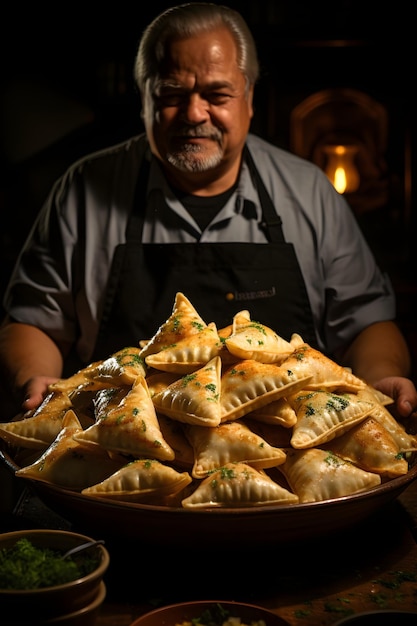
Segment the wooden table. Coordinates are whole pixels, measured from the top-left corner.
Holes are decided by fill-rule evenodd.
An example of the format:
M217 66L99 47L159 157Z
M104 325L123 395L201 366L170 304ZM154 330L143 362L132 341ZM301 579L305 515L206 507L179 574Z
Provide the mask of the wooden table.
M107 581L107 596L95 626L129 626L133 620L145 612L172 602L212 599L237 600L261 605L275 612L293 626L331 626L348 614L378 609L411 610L417 612L417 480L398 499L385 507L376 515L349 531L339 533L334 537L324 537L317 542L290 546L272 546L266 550L245 550L244 545L238 553L205 552L204 546L197 546L193 554L182 552L180 547L170 555L156 546L144 546L143 562L129 563L129 553L112 555L114 574L110 571ZM158 564L149 566L149 558Z

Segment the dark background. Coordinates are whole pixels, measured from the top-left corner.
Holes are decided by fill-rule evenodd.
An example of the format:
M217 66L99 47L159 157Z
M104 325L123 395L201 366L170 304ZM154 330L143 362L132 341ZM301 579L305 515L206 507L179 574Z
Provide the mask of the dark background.
M90 2L54 5L38 2L24 7L18 2L8 8L8 17L2 19L1 58L0 159L0 205L2 220L0 235L0 290L2 294L21 245L54 180L78 157L141 131L140 102L132 79L133 63L141 32L160 11L177 3L154 0L150 3L117 2L106 6ZM252 29L258 48L261 65L261 76L255 95L255 116L252 129L282 148L290 148L289 123L291 109L310 94L331 87L347 87L364 91L386 107L390 119L386 159L392 178L398 182L399 193L393 194L385 210L358 218L384 268L391 274L399 301L399 320L412 346L416 343L416 275L413 267L416 218L414 171L414 105L412 97L416 73L414 69L416 40L411 13L405 2L382 3L365 0L316 1L308 0L255 0L223 2L241 11Z

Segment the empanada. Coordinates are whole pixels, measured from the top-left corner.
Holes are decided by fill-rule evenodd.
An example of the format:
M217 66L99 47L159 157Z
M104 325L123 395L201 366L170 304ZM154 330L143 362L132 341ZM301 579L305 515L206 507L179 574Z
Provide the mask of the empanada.
M328 443L324 447L340 457L367 471L379 474L385 477L392 478L406 474L408 470L408 463L401 453L399 447L390 433L372 417L368 417L357 425L350 428L347 432Z
M146 368L145 363L141 356L139 347L125 347L99 363L94 367L85 369L85 377L91 382L95 384L101 383L105 386L129 386L133 384L137 377L146 375Z
M135 457L145 456L163 461L168 460L173 460L175 456L174 452L163 437L152 401L147 388L146 381L142 376L138 376L130 391L120 401L119 405L110 410L94 424L85 430L74 435L75 439L82 443L89 443L98 445L107 450Z
M299 377L310 375L311 379L305 388L312 389L327 389L332 391L339 390L337 391L355 392L365 387L366 383L361 379L357 377L349 370L339 365L319 351L305 343L296 347L292 354L282 363L282 367L286 368L295 375Z
M201 482L192 494L182 500L182 507L187 508L250 507L257 506L264 506L274 504L298 504L297 496L275 482L262 470L258 470L244 463L230 463L210 474Z
M62 427L62 420L68 409L72 408L72 403L67 393L62 391L55 391L49 393L38 407L32 411L24 414L23 419L21 419L0 424L0 438L8 443L26 448L42 450L49 446L55 439Z
M270 328L259 322L254 321L241 314L236 315L233 321L233 331L231 335L225 339L225 344L230 353L231 353L239 359L251 359L265 363L280 363L294 351L294 347Z
M90 496L129 502L143 502L156 497L162 498L173 495L182 490L193 481L188 472L180 472L154 459L138 459L131 462L100 483L83 490L81 494Z
M374 402L362 398L357 394L346 393L338 394L323 390L303 390L286 397L297 415L297 421L293 428L293 433L291 439L291 444L294 448L301 449L314 447L331 440L364 419L370 414L374 407Z
M15 472L15 476L58 486L67 489L79 491L108 477L121 467L121 463L109 457L105 450L99 447L86 446L74 440L73 435L82 430L81 424L73 411L69 409L62 421L62 427L55 440L35 462L19 469Z
M177 373L180 375L191 373L202 367L213 358L220 355L225 348L217 332L216 326L213 322L205 326L197 333L179 340L175 343L160 350L159 352L148 355L145 359L147 366L159 370Z
M235 420L276 400L291 392L304 387L311 378L306 375L300 377L296 373L290 372L285 367L274 364L264 364L254 360L242 360L224 370L221 377L221 392L220 396L221 408L221 421L223 422Z
M244 462L258 469L273 467L285 461L285 452L280 448L276 448L271 445L242 422L235 421L210 428L202 426L189 426L185 427L185 433L193 448L195 460L192 472L193 478L203 478L211 471L232 462Z
M220 422L220 391L221 359L217 355L203 367L190 374L185 375L162 391L153 396L152 400L157 411L178 421L185 423L209 426L217 426Z
M186 296L182 292L177 292L172 312L168 319L161 325L153 336L140 350L140 356L144 358L172 345L185 338L199 333L207 324L202 318Z
M342 459L328 450L323 450L318 447L305 450L287 450L287 457L285 463L277 467L285 477L291 489L299 498L299 503L315 502L347 496L380 485L381 481L380 475L362 470L351 463Z

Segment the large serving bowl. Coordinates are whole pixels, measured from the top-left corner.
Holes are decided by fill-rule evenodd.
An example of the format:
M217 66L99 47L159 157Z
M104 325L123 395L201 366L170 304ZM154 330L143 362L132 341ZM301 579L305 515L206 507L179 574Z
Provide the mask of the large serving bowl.
M51 620L62 620L73 614L89 614L103 602L105 594L105 589L103 578L108 568L110 561L110 556L105 546L101 544L96 544L83 551L78 553L77 560L88 558L90 563L94 561L94 568L88 573L68 582L52 586L29 589L18 589L0 588L1 623L20 624L28 623L33 624L40 620L44 623L56 623ZM0 550L12 549L20 539L27 539L34 548L51 550L62 555L71 549L94 540L89 536L69 531L48 529L36 529L34 530L22 530L0 534Z
M410 469L406 474L388 481L370 489L347 496L316 502L299 504L189 510L190 509L112 501L87 496L46 483L28 481L36 494L48 507L68 520L83 532L95 534L99 527L101 536L106 538L141 543L145 537L147 542L160 546L179 545L183 548L212 544L217 547L238 547L244 542L245 546L282 545L318 537L327 537L331 534L358 524L371 516L400 495L417 477L417 457L410 460ZM17 469L17 465L6 451L0 451L0 455L13 473Z
M200 623L192 620L197 620L202 617L205 611L209 611L213 616L213 611L217 611L219 607L227 613L230 618L240 618L242 624L249 624L256 623L261 620L268 626L286 626L289 624L285 620L272 612L262 607L245 603L217 600L210 601L200 601L179 603L170 605L156 609L136 619L130 626L174 626L185 622ZM223 623L219 620L219 626Z

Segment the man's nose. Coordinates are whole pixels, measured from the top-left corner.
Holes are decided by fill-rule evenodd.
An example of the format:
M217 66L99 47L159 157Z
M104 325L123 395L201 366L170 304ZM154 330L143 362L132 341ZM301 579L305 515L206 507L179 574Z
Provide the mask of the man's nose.
M200 123L206 120L209 116L209 106L208 102L197 93L192 93L188 98L184 104L182 113L187 122L194 123Z

